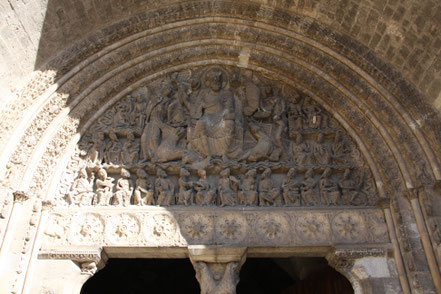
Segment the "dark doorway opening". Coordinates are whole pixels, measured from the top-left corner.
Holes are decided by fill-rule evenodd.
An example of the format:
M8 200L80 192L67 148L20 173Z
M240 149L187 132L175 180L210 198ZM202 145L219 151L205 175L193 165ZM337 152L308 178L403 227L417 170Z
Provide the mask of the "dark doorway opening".
M248 258L241 270L239 283L237 287L237 294L350 294L354 293L352 287L347 279L327 265L326 259L320 258L295 258L273 259ZM80 294L127 294L150 293L173 294L177 293L200 294L200 288L195 276L195 272L191 263L188 259L110 259L105 267L86 282L82 289Z

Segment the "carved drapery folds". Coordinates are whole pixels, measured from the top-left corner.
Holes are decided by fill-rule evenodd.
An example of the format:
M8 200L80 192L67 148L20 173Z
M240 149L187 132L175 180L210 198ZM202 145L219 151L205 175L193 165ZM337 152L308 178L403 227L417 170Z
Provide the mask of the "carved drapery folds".
M370 206L376 203L376 191L372 176L355 144L329 113L306 96L293 88L279 83L256 73L235 68L209 67L177 72L137 89L119 101L94 122L81 139L60 184L57 201L58 205L99 206L157 205L162 206L178 205L225 206Z

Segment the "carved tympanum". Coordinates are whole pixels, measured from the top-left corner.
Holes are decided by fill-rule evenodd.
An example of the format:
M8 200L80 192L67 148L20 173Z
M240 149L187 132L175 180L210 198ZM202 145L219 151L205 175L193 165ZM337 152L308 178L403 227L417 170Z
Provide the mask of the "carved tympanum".
M123 98L96 120L82 137L63 177L59 190L58 203L78 206L99 205L126 206L130 205L189 206L193 205L226 207L231 206L366 206L376 203L376 191L372 177L355 144L331 115L309 97L291 87L269 79L260 74L235 68L215 66L173 73L140 88Z

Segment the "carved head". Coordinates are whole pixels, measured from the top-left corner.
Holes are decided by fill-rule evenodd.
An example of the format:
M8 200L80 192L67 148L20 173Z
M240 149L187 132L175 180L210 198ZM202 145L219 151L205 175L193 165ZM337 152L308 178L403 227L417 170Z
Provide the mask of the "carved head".
M319 133L317 138L317 142L319 143L323 143L324 141L324 137L323 133Z
M165 171L159 168L158 168L157 172L157 176L163 178L167 177L167 175Z
M294 168L290 168L287 174L288 179L289 178L291 178L295 177L296 173L296 169Z
M135 138L133 132L129 131L127 134L127 140L131 142L133 142Z
M322 178L328 177L330 175L331 171L331 169L330 168L326 168L323 173L322 176Z
M130 178L130 172L127 170L123 168L122 168L120 173L122 177L128 179L126 178Z
M105 137L104 132L97 132L96 134L96 138L101 141L104 141L105 139Z
M313 171L314 170L310 168L310 169L307 170L305 174L305 178L312 178L314 173Z
M186 177L190 175L189 171L183 168L181 168L180 172L180 176L182 177Z
M199 171L197 172L200 178L205 180L206 178L206 171L202 169L199 169L201 170L197 170Z
M302 135L301 134L297 134L296 139L296 144L298 144L302 143L303 139Z
M262 177L266 178L270 176L271 174L271 170L270 168L266 168L262 174Z
M257 173L256 169L253 169L249 170L246 174L248 177L253 178L257 175Z
M350 169L345 169L345 171L343 177L344 179L348 179L350 174Z
M79 172L79 178L87 178L87 172L85 168L82 168Z
M223 81L224 77L223 76L223 72L219 69L215 68L213 69L207 73L207 84L213 91L217 92L221 90L222 88Z
M227 168L223 170L220 174L222 177L228 177L230 174L230 170L231 169Z
M137 170L136 173L137 177L140 178L145 178L143 179L147 178L147 176L146 172L142 169L141 168Z
M100 168L98 172L98 176L101 180L105 180L107 177L107 173L105 169L101 168L101 170Z

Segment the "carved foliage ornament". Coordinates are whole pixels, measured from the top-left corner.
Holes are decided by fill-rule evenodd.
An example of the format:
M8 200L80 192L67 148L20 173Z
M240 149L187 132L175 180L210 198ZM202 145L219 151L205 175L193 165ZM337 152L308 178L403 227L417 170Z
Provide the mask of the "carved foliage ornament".
M290 207L313 206L367 206L375 204L377 197L372 176L355 144L331 115L307 96L293 88L250 71L224 67L209 67L177 72L147 84L123 98L96 120L80 140L60 184L57 199L58 205L101 206L157 205L162 206L178 205L185 206L285 206Z

